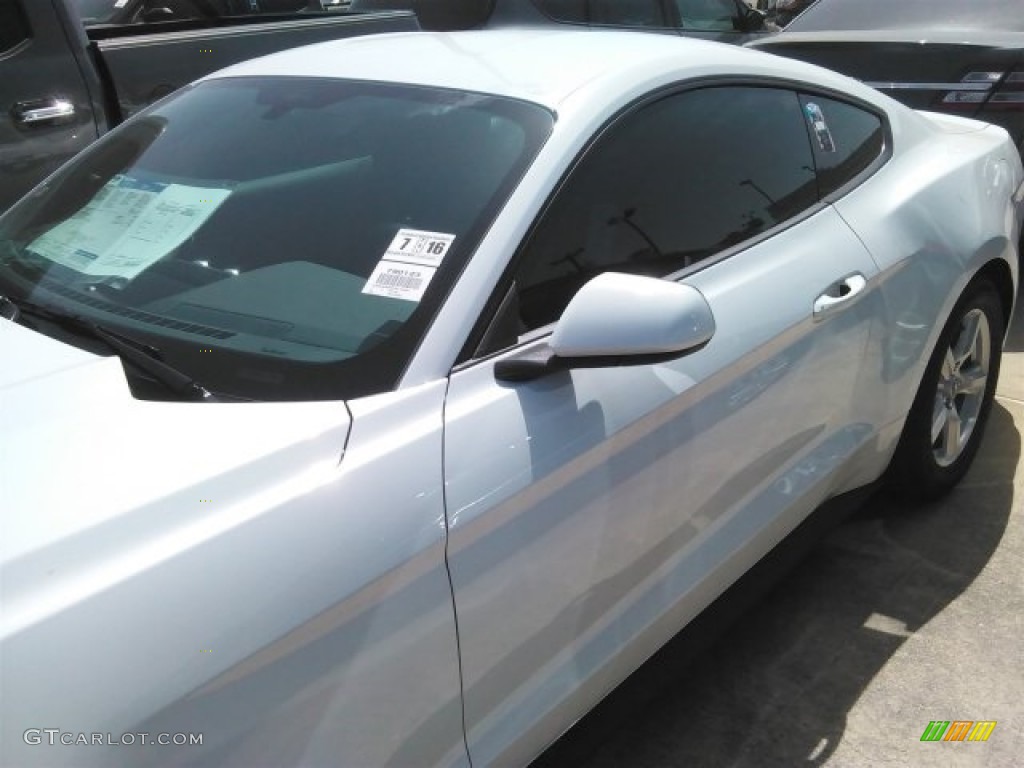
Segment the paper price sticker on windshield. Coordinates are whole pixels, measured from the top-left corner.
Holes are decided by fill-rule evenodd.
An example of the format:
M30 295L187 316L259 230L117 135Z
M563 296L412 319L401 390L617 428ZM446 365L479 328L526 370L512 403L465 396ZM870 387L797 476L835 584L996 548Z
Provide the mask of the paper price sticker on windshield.
M231 194L229 189L197 187L170 183L145 181L118 174L105 184L84 207L30 243L28 249L45 258L89 276L132 279L191 237Z
M378 263L362 289L362 293L416 302L420 300L436 271L435 267L384 260Z
M440 265L455 239L455 234L441 233L401 228L397 234L383 256L381 260L393 260L436 267Z

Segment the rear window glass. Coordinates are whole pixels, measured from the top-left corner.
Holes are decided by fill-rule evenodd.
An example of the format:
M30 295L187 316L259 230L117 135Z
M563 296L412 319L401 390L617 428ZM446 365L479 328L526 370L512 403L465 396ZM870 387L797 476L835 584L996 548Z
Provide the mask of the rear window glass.
M940 28L960 28L989 29L997 31L1024 31L1024 4L1019 0L819 0L788 26L787 31L866 30Z

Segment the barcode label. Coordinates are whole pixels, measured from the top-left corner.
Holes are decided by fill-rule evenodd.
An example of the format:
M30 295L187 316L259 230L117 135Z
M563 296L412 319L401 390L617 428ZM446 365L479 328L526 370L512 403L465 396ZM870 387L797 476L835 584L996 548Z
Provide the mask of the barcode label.
M417 291L423 283L423 277L419 275L407 275L390 271L379 276L375 286L379 288L395 288L401 290Z
M378 264L362 289L362 293L417 302L421 299L436 270L434 267L383 260Z

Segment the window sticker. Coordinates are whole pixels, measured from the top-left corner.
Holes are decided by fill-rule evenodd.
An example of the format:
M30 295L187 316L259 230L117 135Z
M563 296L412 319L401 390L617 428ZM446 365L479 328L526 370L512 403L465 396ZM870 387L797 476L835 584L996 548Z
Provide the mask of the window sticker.
M436 271L435 267L382 259L371 274L362 290L363 294L381 296L415 302L420 301Z
M32 242L27 248L38 255L88 276L132 279L161 258L179 246L201 226L231 194L231 190L144 181L118 174L114 177L79 211Z
M452 234L401 228L388 247L362 289L362 293L417 302L421 299L430 282L451 246L456 236Z
M832 136L820 106L810 101L805 107L806 112L818 144L822 152L830 153L834 153L836 149Z
M386 251L382 259L392 260L435 267L439 266L450 248L455 238L455 234L449 234L402 228L398 232L394 239Z

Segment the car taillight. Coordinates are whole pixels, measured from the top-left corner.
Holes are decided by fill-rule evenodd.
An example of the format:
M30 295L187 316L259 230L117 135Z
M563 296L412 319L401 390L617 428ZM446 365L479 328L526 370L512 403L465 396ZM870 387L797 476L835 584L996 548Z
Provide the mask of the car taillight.
M958 88L948 91L941 101L946 109L962 108L973 112L983 106L990 108L1024 109L1024 70L1019 69L1010 72L1000 71L976 71L967 73L961 80Z
M996 71L977 71L967 73L961 80L961 88L949 91L942 100L942 104L952 108L961 107L968 110L973 111L987 100L993 87L1002 79L1005 73Z
M991 96L988 103L992 106L998 106L1013 109L1024 109L1024 70L1019 70L1010 73Z

